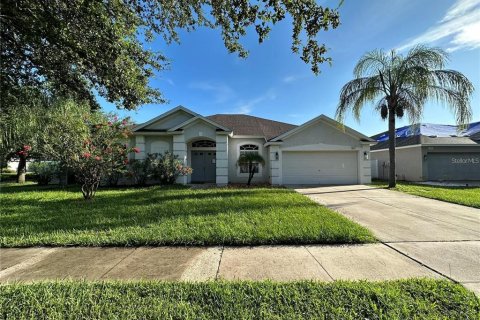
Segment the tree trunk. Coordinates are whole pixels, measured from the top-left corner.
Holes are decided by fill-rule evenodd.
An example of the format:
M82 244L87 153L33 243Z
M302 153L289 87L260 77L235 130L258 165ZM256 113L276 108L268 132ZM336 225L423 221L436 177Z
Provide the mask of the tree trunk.
M250 186L252 178L253 178L254 172L253 163L250 162L248 165L249 169L248 172L249 170L249 176L248 180L247 185Z
M396 139L395 116L394 107L389 105L388 110L389 110L388 119L389 143L389 158L390 162L389 173L389 183L388 187L393 189L396 185L396 152Z
M19 155L19 162L17 170L17 183L23 184L24 182L25 184L26 168L26 156L24 155Z

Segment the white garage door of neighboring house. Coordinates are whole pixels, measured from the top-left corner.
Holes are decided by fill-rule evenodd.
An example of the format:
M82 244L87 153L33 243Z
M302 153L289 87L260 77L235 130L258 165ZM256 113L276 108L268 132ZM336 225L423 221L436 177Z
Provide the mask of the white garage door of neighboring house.
M357 152L333 152L329 151L317 152L303 152L284 151L282 155L282 166L283 184L358 184L358 167Z

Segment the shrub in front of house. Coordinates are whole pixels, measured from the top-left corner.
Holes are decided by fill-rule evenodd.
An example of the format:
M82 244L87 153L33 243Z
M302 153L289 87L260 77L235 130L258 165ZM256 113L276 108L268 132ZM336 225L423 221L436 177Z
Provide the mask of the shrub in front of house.
M150 178L152 173L152 162L155 157L154 155L148 154L146 159L142 160L134 159L130 160L128 168L127 176L132 179L134 184L138 186L145 186Z
M179 176L183 176L191 174L193 171L191 167L184 165L182 161L178 159L178 156L167 151L163 154L148 154L145 160L131 160L130 162L128 176L133 179L134 184L138 186L145 186L148 180L151 180L162 185L173 185Z
M30 164L29 169L34 175L34 179L36 180L39 185L47 185L55 178L59 176L60 172L60 167L57 162L47 161L36 161Z
M183 176L191 174L194 170L188 166L183 164L183 162L179 160L177 155L171 154L173 153L167 151L163 154L154 154L151 167L152 171L151 175L153 179L157 180L163 185L169 185L174 184L176 180L179 176Z

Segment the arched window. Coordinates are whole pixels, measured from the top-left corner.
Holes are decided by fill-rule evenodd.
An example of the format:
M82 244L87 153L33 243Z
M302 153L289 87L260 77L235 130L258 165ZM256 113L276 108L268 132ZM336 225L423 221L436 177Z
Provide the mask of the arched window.
M200 140L192 143L192 148L214 148L216 147L216 143L215 141L207 140Z
M259 146L255 144L245 144L239 146L239 156L240 156L247 153L259 153ZM245 165L239 167L239 173L242 174L248 174L248 167L249 166ZM254 167L254 172L259 174L260 170L260 164L255 162Z
M259 149L258 145L250 144L240 145L240 149L241 155L243 150L243 152L248 151L246 152L251 151L257 151L257 154Z

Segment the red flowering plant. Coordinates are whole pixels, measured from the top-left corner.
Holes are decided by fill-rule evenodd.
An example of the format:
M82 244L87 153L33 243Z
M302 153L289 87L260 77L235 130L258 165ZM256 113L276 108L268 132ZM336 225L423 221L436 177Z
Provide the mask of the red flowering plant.
M83 145L79 154L75 154L71 159L69 166L74 170L77 180L81 183L83 195L85 199L90 199L94 197L97 189L103 179L105 179L111 184L115 183L122 174L126 172L129 154L133 152L139 152L138 148L134 147L129 147L127 142L131 134L132 123L127 119L120 120L115 116L109 116L99 115L91 119L95 120L89 123L90 131L89 137L83 141Z

